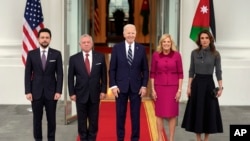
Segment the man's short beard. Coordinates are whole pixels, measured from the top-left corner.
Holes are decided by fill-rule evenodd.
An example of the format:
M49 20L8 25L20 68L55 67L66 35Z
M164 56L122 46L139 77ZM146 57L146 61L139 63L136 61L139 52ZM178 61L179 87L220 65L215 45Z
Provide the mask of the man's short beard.
M41 45L40 43L41 47L46 48L50 45L47 44L46 46L42 44Z

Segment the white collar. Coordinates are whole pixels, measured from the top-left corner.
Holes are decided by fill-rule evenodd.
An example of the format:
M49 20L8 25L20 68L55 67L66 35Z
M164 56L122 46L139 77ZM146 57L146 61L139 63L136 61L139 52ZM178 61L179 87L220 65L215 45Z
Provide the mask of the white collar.
M42 51L48 52L49 48L50 47L45 48L45 49L41 47L40 48L40 52L44 52Z

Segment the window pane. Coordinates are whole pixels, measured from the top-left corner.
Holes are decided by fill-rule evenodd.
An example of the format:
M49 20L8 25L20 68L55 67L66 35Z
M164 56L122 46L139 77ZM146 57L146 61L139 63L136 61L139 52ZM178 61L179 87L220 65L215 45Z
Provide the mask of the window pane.
M126 0L111 0L109 6L109 17L113 17L113 12L117 9L123 9L123 10L125 13L125 17L128 17L128 12L129 8L128 1Z

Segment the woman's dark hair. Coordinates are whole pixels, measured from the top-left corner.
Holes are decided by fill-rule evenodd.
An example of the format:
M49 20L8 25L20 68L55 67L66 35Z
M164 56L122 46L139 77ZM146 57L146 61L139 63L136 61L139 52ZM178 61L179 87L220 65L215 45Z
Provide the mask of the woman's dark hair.
M49 33L50 37L52 36L51 33L51 31L47 28L43 28L39 30L41 31L38 32L38 37L40 37L40 33L45 32Z
M207 30L203 30L199 33L198 38L196 42L197 46L198 44L199 49L197 50L201 50L202 46L201 45L200 38L201 34L207 34L209 38L210 42L209 47L210 45L210 51L214 54L216 54L216 49L214 43L214 38L211 33Z

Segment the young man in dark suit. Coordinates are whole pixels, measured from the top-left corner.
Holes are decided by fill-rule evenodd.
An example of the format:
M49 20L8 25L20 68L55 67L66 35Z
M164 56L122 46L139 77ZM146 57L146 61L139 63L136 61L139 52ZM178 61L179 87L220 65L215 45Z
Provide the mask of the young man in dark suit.
M68 86L70 98L71 100L76 102L77 113L78 123L78 132L80 136L80 141L96 141L96 138L98 129L98 125L99 109L100 99L104 99L106 95L107 87L107 69L104 55L100 53L96 52L92 50L93 46L93 41L91 36L87 34L83 34L80 39L80 46L82 51L70 57L69 63L68 74Z
M51 32L48 28L44 28L39 31L38 36L38 41L40 45L39 48L33 50L28 52L25 69L25 90L26 98L31 101L33 114L33 131L34 137L36 141L42 141L42 126L43 108L45 107L46 114L48 123L48 129L47 135L48 141L55 141L56 121L56 107L58 99L61 97L63 81L63 77L62 58L61 53L57 50L53 49L49 46L51 39Z
M128 99L130 101L131 121L132 132L131 137L131 141L139 141L140 129L140 114L141 98L146 95L146 90L147 84L149 77L149 72L148 63L146 55L145 47L135 42L136 30L135 26L131 24L128 24L124 26L123 36L124 34L125 41L122 42L115 45L112 50L109 73L110 79L109 81L112 92L116 98L116 119L117 141L124 141L125 131L125 124Z

